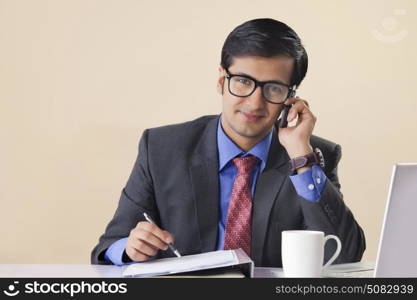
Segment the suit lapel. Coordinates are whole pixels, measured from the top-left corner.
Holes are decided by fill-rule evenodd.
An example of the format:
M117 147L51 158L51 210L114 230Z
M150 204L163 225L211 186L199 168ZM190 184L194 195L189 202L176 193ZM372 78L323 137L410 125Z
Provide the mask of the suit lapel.
M209 121L199 141L191 158L190 174L196 207L197 216L199 228L201 247L202 252L214 251L216 247L219 212L219 183L218 168L217 131L217 127L219 116Z
M268 156L267 164L265 168L258 178L253 202L252 231L252 258L256 265L261 265L264 245L269 222L270 212L277 196L283 184L288 177L290 172L290 168L288 163L289 159L287 152L279 142L276 131L274 128L273 136Z

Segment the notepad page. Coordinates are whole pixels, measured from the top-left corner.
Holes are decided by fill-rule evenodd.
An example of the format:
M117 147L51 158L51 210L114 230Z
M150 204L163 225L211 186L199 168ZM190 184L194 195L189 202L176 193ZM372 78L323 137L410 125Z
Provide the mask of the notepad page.
M166 274L178 273L212 268L236 264L238 260L233 250L222 250L220 251L216 251L179 257L167 258L133 264L126 266L122 273L124 277L142 277Z

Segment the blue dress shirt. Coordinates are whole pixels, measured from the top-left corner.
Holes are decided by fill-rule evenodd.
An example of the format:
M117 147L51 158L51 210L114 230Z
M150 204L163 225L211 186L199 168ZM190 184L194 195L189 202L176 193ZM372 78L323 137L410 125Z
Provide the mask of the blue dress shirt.
M227 214L234 180L237 174L237 169L232 161L234 157L241 156L253 155L258 158L258 162L255 166L250 177L250 181L252 196L254 195L258 176L265 168L272 139L273 130L262 140L252 148L246 152L239 148L225 133L221 125L221 118L219 118L217 133L217 139L219 158L220 208L220 217L218 223L218 229L217 250L222 250L224 246L224 241L225 227L227 219ZM289 176L292 182L298 195L307 201L318 202L325 184L327 177L319 166L315 165L312 168L300 174ZM110 262L116 265L122 265L127 264L122 261L123 251L126 249L127 237L114 242L105 252L105 259Z

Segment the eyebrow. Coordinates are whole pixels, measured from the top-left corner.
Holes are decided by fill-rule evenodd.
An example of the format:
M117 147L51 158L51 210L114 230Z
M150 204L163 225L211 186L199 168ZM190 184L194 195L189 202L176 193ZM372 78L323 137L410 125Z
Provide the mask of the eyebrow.
M291 85L284 82L280 80L272 80L260 81L255 78L252 76L243 72L239 72L235 73L231 73L235 75L240 75L248 77L254 79L259 82L273 82L286 85L287 86L291 86Z

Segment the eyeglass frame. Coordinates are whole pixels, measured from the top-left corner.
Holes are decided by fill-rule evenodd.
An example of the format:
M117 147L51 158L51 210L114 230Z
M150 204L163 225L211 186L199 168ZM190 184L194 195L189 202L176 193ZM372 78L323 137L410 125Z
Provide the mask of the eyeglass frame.
M237 97L242 97L240 98L248 97L254 93L258 86L261 87L261 92L264 99L266 101L273 104L280 104L284 103L287 99L292 98L295 94L295 89L293 89L293 86L284 83L279 81L274 80L264 81L259 81L252 77L248 75L234 74L230 73L227 69L225 69L226 73L225 78L229 79L228 80L228 87L229 93ZM241 96L237 95L231 92L230 87L230 79L237 76L252 80L255 84L255 86L251 93L247 94L249 95ZM263 86L267 84L272 83L284 86L288 88L288 93L284 100L280 102L273 102L267 99L264 94Z

